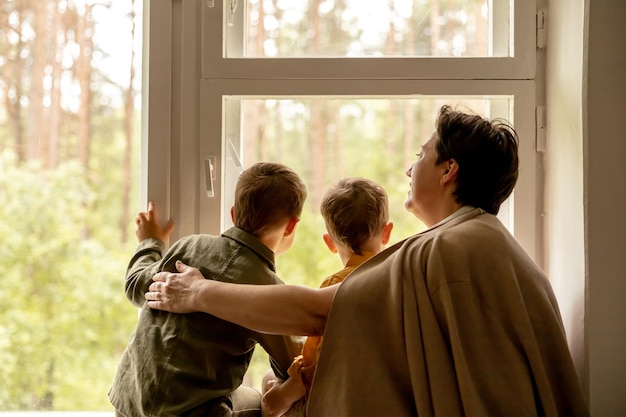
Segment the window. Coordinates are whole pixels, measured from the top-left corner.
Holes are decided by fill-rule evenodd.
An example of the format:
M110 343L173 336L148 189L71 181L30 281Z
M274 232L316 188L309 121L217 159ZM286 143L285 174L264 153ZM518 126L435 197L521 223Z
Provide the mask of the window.
M536 254L533 233L526 236L522 225L534 223L534 201L534 108L535 2L506 0L455 2L392 1L400 16L407 7L424 8L433 27L454 20L446 16L460 16L453 22L461 29L446 35L453 40L468 26L486 28L479 44L486 54L471 53L469 57L415 55L398 57L302 57L302 52L293 57L265 57L287 48L277 48L276 44L295 42L288 35L298 16L310 15L311 2L263 1L265 20L279 26L265 29L270 45L262 54L249 45L264 38L259 33L260 1L167 2L150 5L151 31L149 53L149 102L145 109L148 120L145 138L150 137L150 146L145 146L147 164L144 171L147 188L143 193L159 199L178 217L186 219L180 235L202 230L218 233L227 221L221 214L228 192L222 188L234 177L221 168L234 153L248 162L261 157L246 152L246 131L253 124L252 101L268 116L270 108L282 109L284 118L286 103L318 103L352 99L366 101L395 100L396 105L434 100L465 103L492 117L503 117L513 122L521 137L522 174L515 193L525 195L516 204L530 204L531 210L516 210L511 226L532 256ZM381 2L333 2L316 2L321 14L354 16L377 12ZM212 197L207 197L206 160L214 161ZM432 121L426 117L419 122L422 133L432 128ZM283 37L277 15L287 16ZM351 26L347 26L344 45L352 42ZM341 5L341 13L329 9L330 5ZM171 76L174 80L171 90L164 87ZM171 52L164 53L163 45L171 45ZM455 55L451 46L446 54ZM464 7L447 9L460 3ZM506 105L494 103L507 99ZM384 140L394 140L389 133ZM344 47L343 55L351 55ZM361 45L359 50L369 50Z
M137 189L136 171L123 171L138 161L124 142L140 125L132 106L123 108L120 91L137 92L138 87L127 86L130 74L131 16L136 20L135 43L140 41L141 2L73 1L53 0L26 2L8 0L0 12L0 74L0 179L0 194L5 193L0 229L9 237L3 248L4 270L0 350L1 376L0 404L1 410L110 410L105 394L136 319L136 310L123 298L120 277L134 247L132 216L150 198L158 202L163 217L173 216L177 226L172 239L194 232L218 233L229 225L227 213L238 170L258 159L276 159L294 166L306 179L312 194L293 249L279 259L278 272L288 281L317 286L323 276L341 267L321 243L322 224L316 203L323 188L341 175L362 175L376 179L388 189L393 207L394 241L420 230L422 226L401 209L409 182L403 174L419 145L433 127L434 113L441 103L462 103L491 117L504 117L514 122L521 139L521 174L514 196L500 214L532 257L538 257L537 159L534 150L535 114L535 0L163 0L142 2L145 20L141 205L131 199ZM267 367L261 355L248 383L254 385ZM84 65L88 56L94 70L89 89ZM92 93L89 112L77 104ZM119 52L129 62L109 64ZM109 27L100 26L111 16L118 22ZM86 31L75 30L79 22Z
M328 184L340 176L364 175L378 181L387 189L391 200L395 241L421 230L418 222L402 210L402 203L409 184L404 174L418 148L432 130L436 111L442 103L461 104L489 117L502 117L512 122L520 136L520 177L514 193L500 215L531 256L537 258L537 201L535 141L535 2L526 0L424 1L413 0L361 1L212 0L199 2L151 2L149 11L150 27L148 102L146 106L145 185L144 198L153 199L178 221L177 236L198 232L218 233L227 227L234 184L240 169L260 159L280 160L294 167L306 179L310 194L307 212L303 215L294 247L277 261L279 274L288 282L318 286L324 276L341 266L322 247L323 224L318 213L319 197Z

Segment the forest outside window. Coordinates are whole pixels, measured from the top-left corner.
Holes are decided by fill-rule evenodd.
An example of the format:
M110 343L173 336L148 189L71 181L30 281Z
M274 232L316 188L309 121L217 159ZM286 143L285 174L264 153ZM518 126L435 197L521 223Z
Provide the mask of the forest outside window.
M296 168L309 188L308 206L312 209L302 223L315 225L314 229L323 230L324 224L316 211L319 206L322 194L331 183L344 176L361 176L370 178L384 185L390 197L390 215L395 224L394 240L399 240L425 229L414 217L405 212L404 205L409 182L404 173L415 160L419 145L431 135L439 108L445 104L467 109L490 118L513 120L513 96L464 96L454 97L422 96L418 98L404 97L329 97L325 96L280 98L230 96L224 98L225 128L224 189L222 213L228 213L233 204L234 189L239 171L258 161L279 161ZM499 214L506 226L513 230L515 226L510 221L508 200ZM223 216L221 230L232 226L231 216ZM315 253L314 248L308 248L309 253Z
M479 57L512 56L510 29L512 9L510 0L442 1L399 0L392 1L366 0L306 0L270 2L260 0L240 1L227 0L225 4L225 43L224 56L228 58L297 58L382 57Z
M137 319L137 311L126 299L123 289L124 271L136 245L133 219L139 208L139 160L142 24L143 7L140 0L119 1L99 0L3 0L0 4L0 202L0 220L2 284L0 288L0 411L2 416L27 415L31 417L51 412L62 417L64 411L79 411L81 415L114 415L106 396L118 361Z

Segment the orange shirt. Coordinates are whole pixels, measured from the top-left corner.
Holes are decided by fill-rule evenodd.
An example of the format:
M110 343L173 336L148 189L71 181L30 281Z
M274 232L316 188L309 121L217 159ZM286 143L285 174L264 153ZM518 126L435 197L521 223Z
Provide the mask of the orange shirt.
M301 354L295 358L288 371L290 378L296 378L302 382L306 389L307 397L310 389L318 358L321 347L323 336L309 336L305 342ZM340 283L357 267L376 254L373 252L367 252L362 255L353 254L348 260L344 268L336 273L326 278L322 283L320 287L321 288Z

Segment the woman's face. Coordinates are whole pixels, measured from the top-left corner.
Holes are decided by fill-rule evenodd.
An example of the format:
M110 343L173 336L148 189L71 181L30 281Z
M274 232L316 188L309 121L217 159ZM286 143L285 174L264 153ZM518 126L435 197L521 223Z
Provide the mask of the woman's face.
M435 148L435 143L439 139L435 131L421 147L416 160L407 171L406 175L411 178L410 187L405 203L405 209L427 224L432 209L441 197L441 176L442 164L436 165L437 156Z

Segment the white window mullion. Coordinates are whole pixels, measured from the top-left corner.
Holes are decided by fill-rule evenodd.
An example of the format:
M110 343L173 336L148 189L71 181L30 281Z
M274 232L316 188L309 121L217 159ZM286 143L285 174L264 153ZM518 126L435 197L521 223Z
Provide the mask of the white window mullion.
M197 158L202 161L202 169L195 174L201 178L199 191L197 191L198 228L195 232L219 234L225 217L231 214L223 210L224 182L224 159L225 153L222 138L225 134L223 111L223 101L221 95L212 93L215 82L209 81L203 81L198 90L200 95L199 106L199 121L200 129L198 137L189 139L199 141ZM211 172L207 171L210 163L212 164L213 174L212 183L210 178Z

